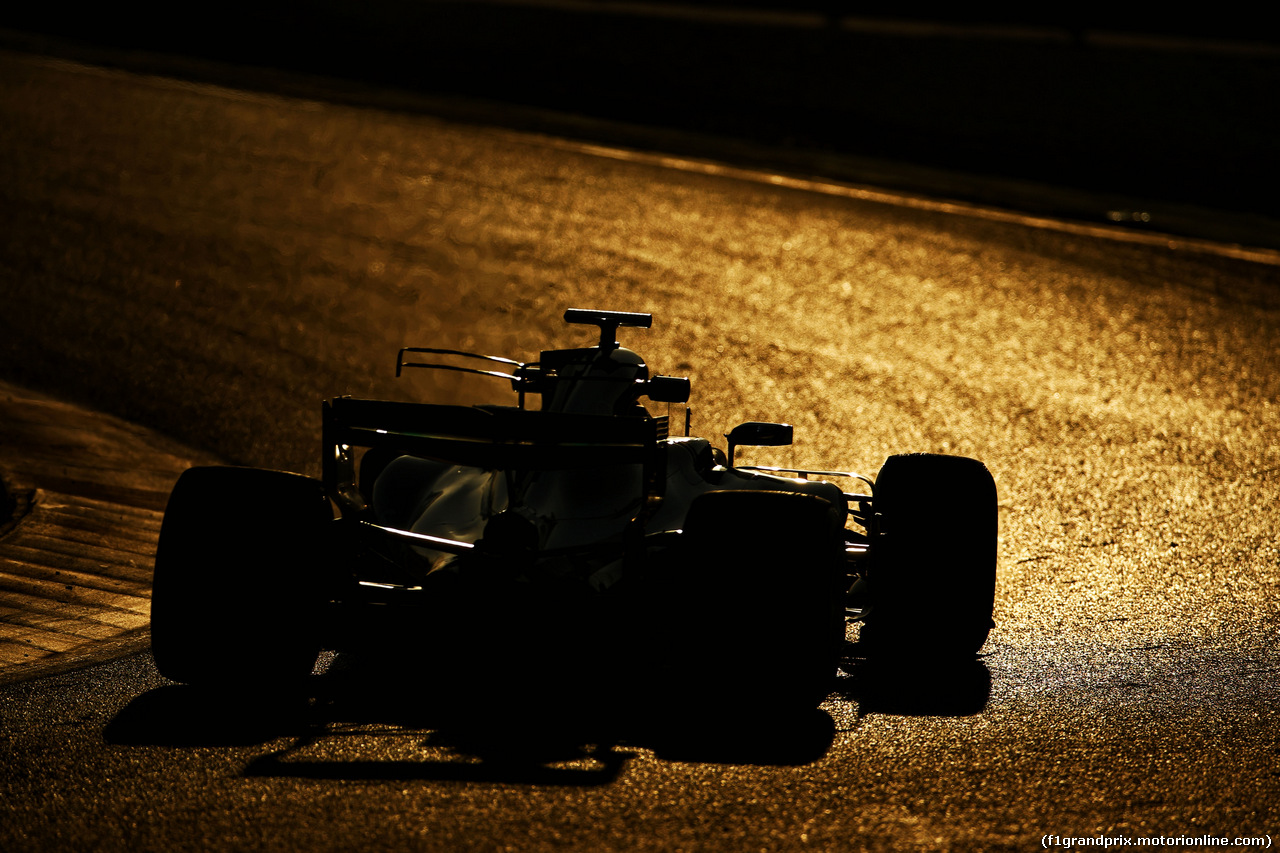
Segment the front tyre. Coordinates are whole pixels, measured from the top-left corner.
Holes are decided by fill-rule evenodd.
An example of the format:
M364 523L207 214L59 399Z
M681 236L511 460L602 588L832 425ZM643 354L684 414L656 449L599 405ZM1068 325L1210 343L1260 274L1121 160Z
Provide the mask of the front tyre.
M930 454L891 455L876 478L874 498L876 521L871 570L867 579L870 608L860 636L860 646L873 657L908 657L937 660L975 655L982 647L992 626L996 571L998 526L996 489L992 476L981 462L961 457Z
M151 622L152 648L158 669L166 678L191 684L224 685L236 683L279 687L309 675L319 651L315 619L325 554L324 539L333 512L321 482L298 475L250 468L198 467L185 471L173 489L163 520L155 562Z

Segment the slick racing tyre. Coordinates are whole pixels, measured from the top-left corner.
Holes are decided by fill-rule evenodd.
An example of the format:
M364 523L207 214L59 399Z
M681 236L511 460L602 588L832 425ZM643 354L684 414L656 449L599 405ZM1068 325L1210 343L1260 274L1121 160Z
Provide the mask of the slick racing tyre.
M694 711L724 700L748 715L800 711L814 707L832 690L844 634L843 603L843 509L820 497L784 492L723 491L704 494L692 503L685 522L680 559L674 561L680 574L666 582L667 600L657 608L671 617L660 629L668 641L664 673L675 680L675 697Z
M936 659L972 656L980 650L991 630L997 559L997 501L994 481L983 463L962 457L928 454L891 455L877 477L874 492L873 560L868 578L869 610L858 643L870 656Z
M168 678L186 683L228 685L242 683L266 686L282 685L309 675L319 651L314 621L317 590L321 588L324 540L333 513L321 482L297 475L249 468L206 467L187 469L175 485L164 516L156 554L152 604L152 647L158 670Z

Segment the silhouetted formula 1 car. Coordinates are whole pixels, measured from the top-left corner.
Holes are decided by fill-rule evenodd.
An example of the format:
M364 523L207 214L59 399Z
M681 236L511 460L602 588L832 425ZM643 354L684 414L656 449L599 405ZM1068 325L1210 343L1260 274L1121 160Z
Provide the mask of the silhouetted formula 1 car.
M729 700L751 708L812 708L831 691L846 644L846 623L861 622L856 653L875 659L974 659L992 626L996 555L995 483L981 462L926 453L891 456L873 480L855 473L738 466L739 447L791 444L789 424L748 422L729 431L725 449L687 433L672 435L668 416L653 416L640 402L687 404L690 380L651 374L642 358L616 341L618 327L650 327L648 314L570 309L565 321L599 327L596 346L547 351L531 364L439 348L401 349L396 367L446 370L508 381L518 398L517 406L463 406L336 398L323 404L323 479L256 468L190 468L177 482L166 510L156 558L152 618L152 648L162 675L195 684L283 682L308 675L322 649L395 657L409 672L477 679L496 671L622 683L681 704Z

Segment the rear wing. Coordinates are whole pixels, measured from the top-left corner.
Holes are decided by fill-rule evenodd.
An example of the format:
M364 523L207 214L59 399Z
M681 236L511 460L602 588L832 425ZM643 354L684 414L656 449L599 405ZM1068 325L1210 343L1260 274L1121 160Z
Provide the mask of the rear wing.
M387 448L400 453L490 470L535 470L584 468L621 464L640 464L643 468L644 499L659 497L666 478L660 475L659 441L667 436L667 418L574 414L495 406L464 406L397 402L340 397L323 403L323 479L330 496L345 508L362 508L365 502L357 486L354 448Z

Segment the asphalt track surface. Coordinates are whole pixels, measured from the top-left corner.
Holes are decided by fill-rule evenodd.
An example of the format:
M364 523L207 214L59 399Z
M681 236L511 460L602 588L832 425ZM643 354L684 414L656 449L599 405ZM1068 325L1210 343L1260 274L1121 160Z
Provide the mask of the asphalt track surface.
M465 386L396 384L391 361L400 344L457 346L519 357L582 339L558 320L573 305L654 312L655 328L630 341L657 370L693 378L696 432L715 434L744 419L794 422L797 445L758 461L875 471L888 453L923 449L984 459L1000 488L1001 532L997 625L981 661L959 679L885 691L856 674L843 677L820 711L782 731L740 731L729 694L718 722L681 741L531 725L540 696L513 693L471 727L432 718L430 692L413 714L368 692L337 691L300 713L257 708L244 697L201 698L162 680L145 654L0 689L0 845L5 849L1011 849L1039 848L1045 836L1274 838L1280 828L1278 693L1280 452L1277 266L1206 252L819 193L594 154L541 137L379 111L242 92L0 55L0 225L0 376L127 419L232 462L316 472L319 399L343 393L465 398ZM501 665L476 677L504 682Z

